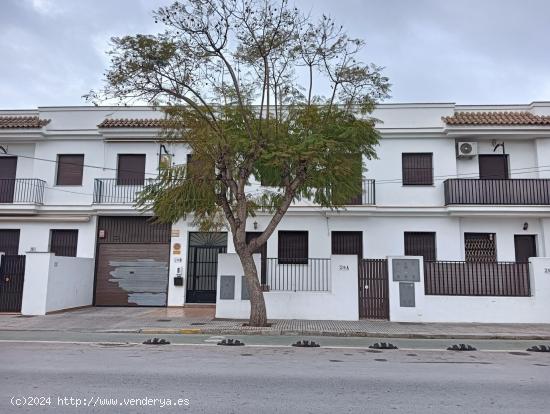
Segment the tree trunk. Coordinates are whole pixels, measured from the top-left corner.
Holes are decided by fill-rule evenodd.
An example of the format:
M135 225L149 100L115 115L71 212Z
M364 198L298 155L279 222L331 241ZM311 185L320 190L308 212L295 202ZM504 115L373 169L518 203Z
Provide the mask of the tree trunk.
M249 292L251 309L250 312L249 325L257 327L267 327L267 317L264 297L260 282L258 278L258 272L252 255L246 252L237 252L239 256L243 269Z

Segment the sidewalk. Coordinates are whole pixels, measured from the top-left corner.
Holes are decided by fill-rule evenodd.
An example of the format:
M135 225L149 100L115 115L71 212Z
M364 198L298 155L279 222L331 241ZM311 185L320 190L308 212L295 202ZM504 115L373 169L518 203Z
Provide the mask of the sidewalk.
M224 335L291 335L334 336L440 339L523 339L550 340L550 324L517 324L437 323L405 323L367 320L349 321L271 320L272 326L265 328L243 327L244 320L214 320L214 308L115 308L91 307L61 313L31 317L11 314L0 314L0 331L57 331L119 333L137 332L147 334L201 334Z

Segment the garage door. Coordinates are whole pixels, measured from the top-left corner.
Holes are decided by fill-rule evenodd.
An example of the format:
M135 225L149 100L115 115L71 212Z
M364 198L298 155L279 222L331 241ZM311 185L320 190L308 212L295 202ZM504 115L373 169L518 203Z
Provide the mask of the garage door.
M95 297L95 306L166 306L167 302L170 244L170 225L154 223L147 217L100 217L98 227Z

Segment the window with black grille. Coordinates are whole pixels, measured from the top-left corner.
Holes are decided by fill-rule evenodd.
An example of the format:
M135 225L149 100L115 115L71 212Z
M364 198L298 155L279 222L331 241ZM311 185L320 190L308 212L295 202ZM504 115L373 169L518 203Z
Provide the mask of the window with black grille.
M58 154L56 185L65 186L82 186L83 171L84 155L80 154Z
M278 231L278 260L280 264L308 264L308 231Z
M436 236L435 232L404 232L404 251L406 256L423 256L424 260L429 261L436 261Z
M433 185L433 153L402 153L402 185Z
M465 247L465 260L468 262L496 262L496 235L493 233L464 233Z
M144 185L145 171L146 154L119 154L118 157L117 180L117 185Z
M77 253L78 230L59 230L51 230L50 245L50 252L54 253L57 256L63 256L76 257Z

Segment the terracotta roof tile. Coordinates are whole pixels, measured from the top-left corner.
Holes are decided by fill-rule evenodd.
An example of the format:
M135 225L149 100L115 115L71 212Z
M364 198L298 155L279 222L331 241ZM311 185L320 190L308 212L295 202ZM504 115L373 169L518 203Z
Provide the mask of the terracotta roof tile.
M167 120L159 118L155 119L137 119L117 118L112 119L106 119L97 126L100 128L162 128L166 121Z
M452 116L442 117L442 120L449 125L550 125L550 116L541 116L535 115L529 112L457 112Z
M41 128L51 121L48 119L41 119L37 116L0 116L0 129L5 128L29 128Z

